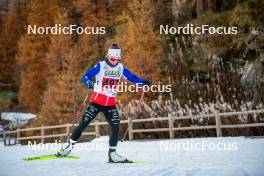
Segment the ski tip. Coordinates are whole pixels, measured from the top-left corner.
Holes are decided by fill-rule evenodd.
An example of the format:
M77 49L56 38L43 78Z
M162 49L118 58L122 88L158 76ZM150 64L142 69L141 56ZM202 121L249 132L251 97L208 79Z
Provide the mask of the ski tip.
M81 157L77 156L70 155L66 156L59 156L55 154L51 154L53 155L45 155L34 157L24 158L21 160L28 161L40 160L55 159L61 159L59 158L64 159L78 159Z

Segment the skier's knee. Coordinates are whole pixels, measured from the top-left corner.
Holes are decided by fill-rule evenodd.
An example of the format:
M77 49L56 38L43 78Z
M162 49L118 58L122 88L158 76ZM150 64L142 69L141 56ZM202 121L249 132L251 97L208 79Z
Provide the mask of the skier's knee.
M111 122L113 126L118 126L120 122L118 110L117 109L113 109L111 110L112 112Z
M87 108L87 109L84 113L83 117L83 121L89 121L93 120L96 116L97 112L97 108L90 104Z

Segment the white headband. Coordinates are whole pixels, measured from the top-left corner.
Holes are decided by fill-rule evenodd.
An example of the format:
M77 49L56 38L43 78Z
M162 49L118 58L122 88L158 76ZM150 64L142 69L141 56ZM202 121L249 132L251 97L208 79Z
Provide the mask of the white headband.
M120 58L121 56L121 49L110 49L110 47L108 50L108 54L109 56L118 57Z

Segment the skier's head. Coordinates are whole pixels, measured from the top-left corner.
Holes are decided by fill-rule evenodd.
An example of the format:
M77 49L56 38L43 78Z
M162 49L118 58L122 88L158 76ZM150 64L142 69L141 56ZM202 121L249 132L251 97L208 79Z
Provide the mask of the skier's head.
M118 44L113 43L109 49L108 50L107 56L107 60L110 64L110 65L114 66L118 63L121 58L121 49L116 45Z

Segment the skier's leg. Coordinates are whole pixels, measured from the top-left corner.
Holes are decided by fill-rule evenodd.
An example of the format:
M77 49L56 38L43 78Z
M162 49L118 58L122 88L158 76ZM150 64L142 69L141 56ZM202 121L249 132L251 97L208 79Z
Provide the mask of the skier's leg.
M69 155L71 151L73 148L73 146L77 141L80 137L85 128L89 125L89 124L96 116L98 112L98 108L96 104L90 103L92 104L89 104L86 110L83 115L82 119L78 126L73 133L69 142L67 146L61 149L57 154L57 156L65 156Z
M82 119L78 126L74 131L71 136L71 138L73 141L77 141L80 137L82 133L92 120L95 118L99 111L98 108L97 104L92 103L90 104L89 104L86 110L83 115Z
M109 140L109 144L110 148L115 148L117 145L119 138L119 126L120 122L119 115L118 111L115 106L110 106L112 107L106 107L104 112L103 110L103 112L111 128L111 135Z
M105 109L103 112L111 128L112 133L111 134L109 141L109 150L108 154L109 158L109 162L120 163L121 161L121 163L125 162L129 162L126 158L116 153L116 148L119 138L119 127L120 121L118 112L115 106L110 106L112 107L105 107Z

